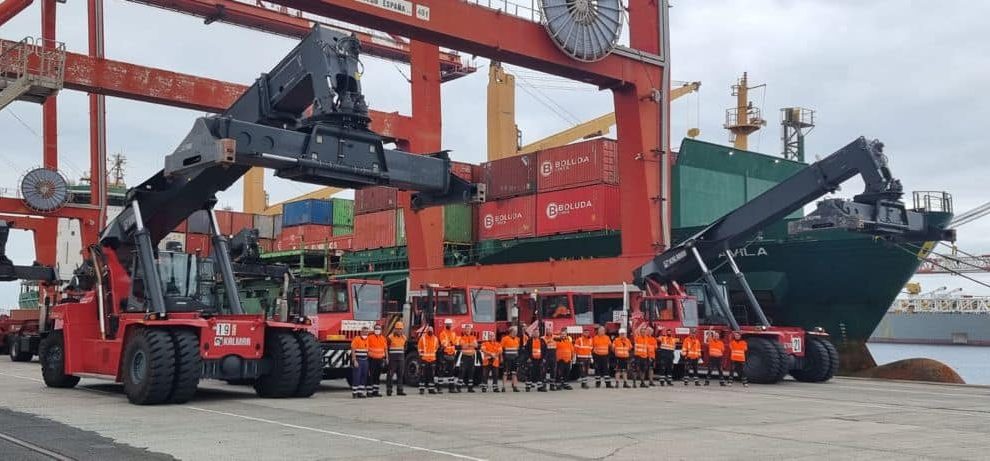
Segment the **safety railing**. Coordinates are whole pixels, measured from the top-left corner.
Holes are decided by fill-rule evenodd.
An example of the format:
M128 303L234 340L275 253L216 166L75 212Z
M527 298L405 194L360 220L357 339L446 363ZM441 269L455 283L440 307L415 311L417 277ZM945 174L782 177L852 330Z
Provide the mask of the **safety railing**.
M943 191L915 191L913 194L914 209L919 211L942 212L951 213L953 209L952 195Z
M990 314L990 296L960 296L958 297L913 297L896 299L888 312L905 314L916 313L969 313Z
M465 2L494 10L500 11L507 14L534 22L543 23L543 16L542 11L537 0L530 0L528 4L512 2L505 0L464 0Z
M64 80L65 60L66 52L64 43L47 39L28 37L16 43L0 42L0 73L4 74L8 80L15 80L26 77L42 81L50 82L57 89L61 88Z

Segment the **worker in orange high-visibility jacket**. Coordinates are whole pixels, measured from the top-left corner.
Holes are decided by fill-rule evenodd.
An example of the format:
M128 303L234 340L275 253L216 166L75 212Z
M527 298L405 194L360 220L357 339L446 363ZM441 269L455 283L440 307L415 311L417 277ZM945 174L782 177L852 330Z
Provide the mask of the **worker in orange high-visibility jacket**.
M545 382L549 388L550 391L556 391L557 389L555 378L556 363L556 341L553 332L548 328L547 328L542 339L543 339L543 343L547 349L547 354L544 355L544 374Z
M501 363L502 351L501 344L495 340L495 333L490 331L486 331L482 333L483 341L480 348L482 362L482 368L481 383L480 387L482 392L487 392L489 381L491 384L493 393L499 392L498 382L499 378L499 368Z
M714 370L717 371L720 385L726 386L723 374L723 366L725 346L724 342L720 336L719 332L715 329L707 339L707 349L708 353L707 366L708 371L706 376L704 385L708 386Z
M457 350L459 335L453 331L453 321L450 317L444 320L444 329L438 333L441 349L441 353L438 383L442 387L445 383L448 388L448 392L453 393L460 392L456 388L457 377L455 372L456 368Z
M440 346L439 338L434 334L432 326L426 326L417 344L417 349L420 361L420 369L419 392L422 395L427 388L430 394L439 394L441 392L437 385L437 379L435 375L437 360L437 356Z
M404 333L404 323L400 321L395 323L392 332L387 336L388 344L387 369L386 378L386 395L392 396L393 381L396 389L396 395L401 396L406 395L403 389L404 382L405 360L405 350L407 339Z
M648 356L649 362L647 370L647 382L650 387L655 387L654 376L654 370L656 366L658 343L657 339L654 335L654 331L652 327L647 327L645 332L648 351Z
M648 339L645 331L645 327L640 327L636 332L633 339L634 347L634 366L635 370L633 374L633 385L635 388L637 379L640 382L639 387L644 388L648 387L646 381L649 363Z
M697 329L692 327L689 334L682 342L682 358L685 362L684 371L684 385L687 386L689 382L689 379L693 379L696 386L700 386L698 371L698 365L702 352L702 346L700 341L697 337Z
M592 358L595 374L595 387L600 388L603 380L607 388L612 388L612 377L610 368L612 345L612 340L605 332L605 327L598 327L596 334L592 339Z
M748 348L748 344L741 336L740 332L733 332L733 338L730 343L730 358L732 365L730 372L729 381L728 385L731 386L733 377L732 375L733 371L743 384L744 387L748 387L747 378L745 372L746 353Z
M634 346L627 336L627 330L624 328L619 328L619 337L616 337L612 344L615 357L615 363L616 375L615 373L616 387L621 382L623 388L632 388L628 383L628 373L630 357Z
M534 387L540 392L546 392L546 388L544 384L544 362L543 358L548 355L546 346L543 341L539 336L535 336L526 340L523 352L527 358L528 368L526 375L525 391L528 392Z
M661 386L665 385L672 386L673 372L673 368L675 353L677 346L677 337L670 328L664 329L659 341L659 352L658 356L660 364L660 371L659 375L661 380Z
M370 391L369 396L377 397L381 397L380 388L381 374L383 371L386 359L386 355L388 344L386 337L382 333L382 327L379 325L375 325L373 333L368 338L368 351L370 380L369 378Z
M593 351L594 347L590 329L584 329L581 336L574 340L574 350L576 358L576 364L578 368L580 385L584 389L589 389L588 378L592 363Z
M518 330L516 326L511 326L508 333L501 339L500 343L503 354L504 374L503 374L501 391L506 393L506 385L511 378L511 387L513 392L520 392L518 388L518 369L520 361L520 352L521 341L518 335Z
M556 347L556 388L564 390L572 390L571 386L568 382L570 375L571 368L574 358L574 346L572 340L568 334L566 327L563 327L555 339Z
M366 396L369 371L368 358L368 352L369 348L368 344L369 328L366 326L362 326L358 336L351 341L352 393L352 398L365 398Z
M477 337L474 333L472 324L463 324L462 331L458 344L461 356L459 362L461 372L458 384L458 388L466 385L468 393L474 393L475 375L475 368L477 361L479 342Z

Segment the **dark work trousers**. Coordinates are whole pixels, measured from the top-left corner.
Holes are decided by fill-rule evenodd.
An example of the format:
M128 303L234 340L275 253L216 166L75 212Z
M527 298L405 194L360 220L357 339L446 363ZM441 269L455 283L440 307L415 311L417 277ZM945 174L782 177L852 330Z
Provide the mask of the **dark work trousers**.
M641 384L645 384L647 380L648 376L648 371L650 367L650 361L648 357L636 357L636 366L637 370L636 374L634 378L634 382L638 379Z
M368 388L370 395L380 396L380 380L384 367L384 359L369 358L369 370L370 376Z
M723 358L721 357L714 358L710 357L708 364L708 370L705 381L707 385L712 376L713 371L717 371L720 383L724 381L723 368Z
M440 380L439 385L447 384L448 390L453 391L456 383L455 371L456 363L456 355L451 355L443 354L441 360Z
M732 361L732 369L735 373L735 376L739 377L740 381L744 384L747 384L747 378L744 371L745 361ZM732 372L730 372L730 384L732 379Z
M434 393L436 386L435 369L436 371L436 361L432 362L420 361L420 374L419 387L420 391L427 389L429 389L430 393Z
M353 396L366 396L369 370L369 363L367 357L358 357L356 360L356 366L352 366L352 392Z
M491 364L482 366L481 382L480 386L483 392L487 391L490 382L491 383L493 391L498 389L499 372L499 368Z
M578 358L576 362L578 369L579 377L579 381L582 387L587 386L589 373L591 366L591 358Z
M400 353L389 354L389 358L388 369L386 377L386 385L387 393L391 394L394 379L395 387L398 393L403 393L404 377L405 366L404 355Z
M661 379L665 380L668 384L672 384L673 374L674 351L670 350L659 350L660 375Z
M472 390L474 386L475 372L475 363L476 355L463 355L460 364L461 370L460 377L462 382L466 385L469 390Z
M569 361L558 360L556 363L556 381L559 388L563 387L567 382L570 376L571 366L571 362Z
M595 374L596 387L600 387L602 381L604 380L607 386L611 385L612 378L609 367L609 355L593 355L593 363Z
M698 365L699 359L685 359L684 380L685 385L692 377L695 382L699 381Z
M544 376L543 367L543 360L531 358L529 361L525 387L528 392L533 386L538 389L543 387L543 380Z

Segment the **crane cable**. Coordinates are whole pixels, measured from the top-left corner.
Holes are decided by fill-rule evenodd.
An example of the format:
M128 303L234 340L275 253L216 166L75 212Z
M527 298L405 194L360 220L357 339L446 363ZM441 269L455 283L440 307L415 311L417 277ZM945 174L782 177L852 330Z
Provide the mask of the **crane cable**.
M895 243L894 246L903 251L914 256L919 260L927 262L935 266L945 270L953 275L957 275L979 285L990 289L990 284L989 284L968 276L961 272L956 271L941 264L932 259L920 256L912 250L905 247L900 244ZM933 252L929 252L935 254L938 256L943 256Z

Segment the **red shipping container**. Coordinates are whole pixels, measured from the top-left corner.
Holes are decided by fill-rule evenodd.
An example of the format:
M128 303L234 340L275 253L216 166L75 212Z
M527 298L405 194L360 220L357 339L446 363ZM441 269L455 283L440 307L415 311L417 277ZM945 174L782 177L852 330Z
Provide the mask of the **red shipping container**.
M537 235L542 236L574 232L616 229L620 228L620 196L618 187L609 185L595 185L561 190L553 192L541 193L537 196Z
M378 186L356 190L355 194L354 212L356 215L394 209L398 207L397 188Z
M353 249L360 250L392 247L396 246L396 210L387 210L385 211L356 215L354 218Z
M211 236L203 234L186 234L185 251L190 254L198 254L203 257L211 256Z
M509 239L534 236L537 228L535 214L536 196L529 195L503 200L485 202L478 207L478 223L477 227L478 240L501 239Z
M230 211L220 210L215 210L214 213L221 234L228 235L232 235L232 216L234 212Z
M618 164L617 145L616 141L608 139L597 139L540 151L537 155L539 165L538 188L539 193L596 184L618 184Z
M179 233L186 233L187 231L187 220L184 220L178 224L173 230L172 232Z
M259 248L262 253L272 252L275 246L274 244L275 240L274 239L260 238L258 240Z
M310 244L322 244L332 238L332 226L312 224L285 227L277 240L278 244L276 245L280 250L293 249L297 249Z
M469 182L474 182L474 165L468 163L452 161L451 164L451 171L454 175L463 179Z
M238 212L230 212L231 228L230 234L233 235L244 229L254 229L254 214Z
M536 177L537 173L536 156L532 154L525 154L496 160L482 164L483 180L487 187L487 198L496 199L532 194L536 192Z
M307 244L306 249L327 250L349 250L353 249L354 239L352 235L347 235L343 236L335 236L328 241L320 244Z

